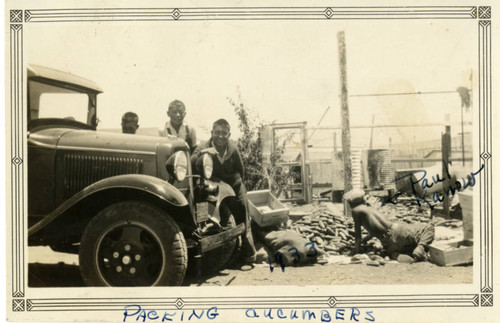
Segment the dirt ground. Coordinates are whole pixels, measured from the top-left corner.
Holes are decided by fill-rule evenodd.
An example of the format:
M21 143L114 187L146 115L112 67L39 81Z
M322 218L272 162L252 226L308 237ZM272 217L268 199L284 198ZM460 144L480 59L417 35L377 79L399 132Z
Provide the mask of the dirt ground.
M325 264L317 264L300 267L286 267L283 272L280 266L275 265L272 271L266 261L267 255L262 248L259 263L249 270L233 269L225 269L218 273L198 277L194 274L195 270L190 267L186 276L184 286L219 286L298 285L342 285L359 284L374 285L397 284L467 284L473 282L473 265L442 267L428 262L421 262L410 264L388 261L384 266L372 267L365 263L351 264L349 256L328 256ZM28 273L28 284L32 287L73 287L84 286L78 266L78 255L55 252L48 247L28 247L29 264ZM455 240L459 241L463 239L463 233L461 225L453 227L436 226L436 232L433 244L446 243ZM288 206L291 210L290 217L294 214L307 214L316 211L323 206L309 204L302 206ZM410 205L409 207L397 206L382 210L390 216L406 213L413 214L412 209L416 207Z
M472 265L464 266L442 267L426 262L410 264L404 264L389 262L385 266L373 267L362 264L346 264L334 263L322 265L317 264L303 267L285 267L284 273L279 266L272 273L268 264L257 264L253 269L246 271L235 269L226 269L214 275L203 277L200 282L194 275L187 275L185 286L247 286L270 285L339 285L362 284L378 285L393 284L451 284L463 284L472 283L473 278ZM29 247L29 274L28 283L30 287L75 287L84 286L78 266L78 256L55 252L47 247Z
M343 265L339 264L317 265L302 267L291 267L282 272L280 268L276 268L271 272L268 265L258 266L251 271L226 270L216 277L206 279L202 284L206 286L245 285L347 285L359 284L363 285L410 284L441 284L472 283L472 267L438 267L429 263L403 264L396 263L378 267L371 267L364 264L353 264Z

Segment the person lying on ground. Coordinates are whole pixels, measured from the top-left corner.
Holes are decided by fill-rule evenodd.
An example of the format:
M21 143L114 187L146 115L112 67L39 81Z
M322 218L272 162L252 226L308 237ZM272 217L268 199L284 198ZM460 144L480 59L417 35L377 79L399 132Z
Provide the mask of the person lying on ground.
M400 254L404 254L413 257L414 260L428 260L427 253L430 245L434 239L435 231L434 225L430 223L425 224L421 223L417 224L397 223L390 222L378 211L373 207L368 205L364 190L352 190L344 195L344 199L348 202L352 210L353 221L367 230L369 234L363 241L364 243L374 237L378 238L384 247L387 255L394 259L398 259Z

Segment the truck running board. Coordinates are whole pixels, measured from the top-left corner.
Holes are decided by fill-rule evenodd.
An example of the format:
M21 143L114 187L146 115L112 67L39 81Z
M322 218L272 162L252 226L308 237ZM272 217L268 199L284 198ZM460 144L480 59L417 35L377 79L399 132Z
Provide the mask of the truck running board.
M235 227L228 230L211 236L203 237L200 241L201 247L201 251L204 252L217 248L221 246L225 243L242 234L245 230L245 223L241 223Z

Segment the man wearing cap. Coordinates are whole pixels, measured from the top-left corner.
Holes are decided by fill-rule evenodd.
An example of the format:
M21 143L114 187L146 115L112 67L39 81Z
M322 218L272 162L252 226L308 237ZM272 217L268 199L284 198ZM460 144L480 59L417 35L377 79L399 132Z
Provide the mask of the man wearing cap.
M186 114L185 106L183 102L179 100L175 100L170 103L168 108L167 115L169 116L170 120L166 122L165 127L159 131L159 135L163 137L170 135L178 137L186 141L190 148L192 152L196 146L196 134L194 128L184 123L184 118Z
M414 260L427 260L427 256L428 246L433 242L435 231L433 223L422 224L392 223L373 207L369 206L364 191L359 189L354 189L344 194L344 198L349 204L352 210L352 216L355 223L356 231L360 230L361 225L368 231L369 235L363 241L367 241L373 237L378 238L384 247L387 255L394 259L406 259L398 257L402 254L411 256Z
M229 141L230 133L230 124L224 119L220 119L214 122L211 133L211 138L206 142L197 146L191 157L193 169L199 173L202 173L203 154L207 153L211 155L213 160L213 171L211 180L216 181L222 181L230 185L233 189L236 195L236 199L230 201L229 208L235 219L236 223L245 223L246 228L245 233L242 237L242 258L243 262L249 264L255 261L255 257L256 251L251 230L251 225L248 209L248 203L246 187L243 182L244 170L244 166L238 149L236 145Z
M138 115L133 112L126 112L122 117L122 124L121 122L122 129L122 133L131 134L135 134L139 126L138 123Z

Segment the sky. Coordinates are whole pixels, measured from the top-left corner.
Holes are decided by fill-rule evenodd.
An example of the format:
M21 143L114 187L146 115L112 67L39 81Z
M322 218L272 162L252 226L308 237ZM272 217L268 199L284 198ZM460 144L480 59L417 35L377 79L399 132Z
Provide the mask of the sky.
M197 129L199 137L206 138L212 122L221 117L227 118L233 127L233 136L238 136L236 115L227 98L241 102L251 110L254 117L263 122L307 122L308 127L317 125L326 109L330 106L320 126L340 126L340 95L337 33L344 30L346 41L348 90L350 95L404 92L454 91L459 86L471 87L470 75L473 74L473 84L477 83L477 21L427 20L322 21L235 21L101 22L46 24L26 24L24 35L25 62L42 65L70 72L97 82L104 91L98 98L98 116L101 121L99 129L119 128L122 114L130 110L138 113L141 128L162 127L167 119L166 111L170 100L179 99L185 103L187 110L186 121ZM350 125L370 125L373 116L375 124L397 124L443 122L448 113L453 135L460 131L460 99L457 93L433 95L349 97ZM443 127L419 127L415 128L385 128L374 131L374 143L384 146L391 137L393 143L438 139ZM367 144L370 130L352 130L353 145ZM317 131L313 138L318 145L331 143L332 132ZM471 119L470 112L465 114L466 121Z

